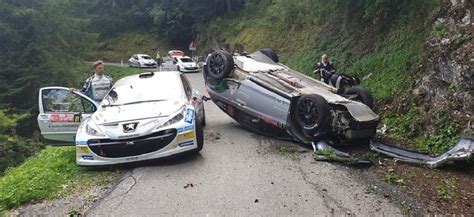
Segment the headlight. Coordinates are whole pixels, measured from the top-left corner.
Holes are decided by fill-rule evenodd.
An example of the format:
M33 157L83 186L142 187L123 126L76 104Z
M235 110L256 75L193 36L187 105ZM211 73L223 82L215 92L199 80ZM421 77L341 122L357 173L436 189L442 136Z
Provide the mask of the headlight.
M97 128L93 122L89 120L86 124L86 133L91 136L102 137L106 136Z
M165 127L171 125L180 121L184 118L184 113L186 110L184 106L178 114L177 114L172 118L167 121L162 125L157 128Z

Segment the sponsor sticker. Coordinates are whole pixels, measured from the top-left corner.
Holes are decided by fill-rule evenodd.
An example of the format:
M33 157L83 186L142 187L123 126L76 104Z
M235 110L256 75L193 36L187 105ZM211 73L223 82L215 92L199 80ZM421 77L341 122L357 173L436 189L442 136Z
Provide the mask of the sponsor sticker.
M94 160L94 157L90 155L82 155L82 157L81 155L82 159L87 160Z
M186 141L188 142L179 143L178 145L179 147L183 147L190 146L194 144L194 141Z
M187 109L186 111L185 120L183 120L187 123L192 124L194 119L194 110L192 109Z
M77 150L75 150L79 153L89 153L89 149L86 147L77 147Z
M136 137L140 135L141 134L129 134L131 135L126 135L120 136L117 138L123 138Z
M79 124L75 123L65 124L56 123L51 125L48 127L53 128L74 128L78 127Z
M258 119L259 118L265 122L269 124L274 126L279 127L279 123L275 120L269 117L262 115L258 115Z
M231 105L227 105L227 112L230 116L234 117L235 116L235 112L233 107Z
M144 126L148 126L146 125L152 124L156 125L157 124L160 122L160 119L154 119L150 120L146 122L142 122L139 126L143 127Z
M188 140L194 138L195 136L194 132L192 131L182 134L181 133L178 137L178 141Z
M194 129L194 125L189 125L187 126L186 126L182 128L178 128L177 131L179 133L187 131Z
M76 141L76 145L87 145L87 141L82 141L78 140L80 141ZM79 148L79 147L78 146L78 148Z
M125 159L128 161L130 161L139 159L139 157L135 156L133 157L129 157Z
M50 115L50 121L53 122L74 122L75 120L75 115L73 114L66 114L54 113ZM79 121L80 123L80 119L79 117Z
M78 123L81 122L81 115L79 114L75 114L74 117L74 122Z

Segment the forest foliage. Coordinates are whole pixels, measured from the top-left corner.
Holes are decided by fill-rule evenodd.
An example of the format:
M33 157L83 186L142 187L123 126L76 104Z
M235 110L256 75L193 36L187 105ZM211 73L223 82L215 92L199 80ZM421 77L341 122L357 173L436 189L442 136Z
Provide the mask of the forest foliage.
M154 40L168 44L168 47L185 47L193 40L197 40L200 54L211 51L216 46L243 44L248 52L265 47L275 48L284 63L302 72L310 73L315 62L323 52L328 52L340 71L364 77L363 83L378 99L389 100L411 85L410 79L418 75L420 62L423 57L423 46L430 29L429 14L439 6L439 0L336 0L331 2L318 0L141 0L2 0L0 5L0 108L6 114L30 114L27 118L17 120L13 131L8 131L8 138L29 137L34 133L38 88L45 86L78 86L84 77L84 70L83 61L98 57L95 52L101 49L115 60L123 57L129 48L114 49L107 46L120 46L121 40L138 39ZM119 38L106 46L100 42ZM13 117L6 115L3 119ZM144 33L142 37L135 36Z

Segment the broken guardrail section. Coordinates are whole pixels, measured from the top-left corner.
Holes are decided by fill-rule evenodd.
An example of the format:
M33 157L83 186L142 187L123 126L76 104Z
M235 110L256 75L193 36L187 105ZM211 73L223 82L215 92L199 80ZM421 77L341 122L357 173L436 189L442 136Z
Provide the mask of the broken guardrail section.
M435 168L445 164L449 162L456 161L467 160L474 156L474 138L462 138L453 148L446 152L437 156L431 156L428 154L415 151L409 150L394 146L388 144L378 140L371 140L370 146L372 150L394 158L395 160L414 164L425 165L431 168Z

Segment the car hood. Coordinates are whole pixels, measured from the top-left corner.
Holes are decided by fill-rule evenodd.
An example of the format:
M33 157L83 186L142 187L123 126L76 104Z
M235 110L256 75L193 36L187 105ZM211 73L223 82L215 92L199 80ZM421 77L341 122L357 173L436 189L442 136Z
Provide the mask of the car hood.
M111 124L135 120L149 119L150 118L166 117L172 114L181 108L186 104L185 100L168 100L166 101L150 102L127 105L120 106L106 107L100 107L99 110L92 115L92 119L96 124L101 125Z
M169 120L170 116L174 114L184 107L186 101L173 100L169 101L153 102L103 108L92 115L92 120L106 137L110 139L123 139L137 137L150 134L158 127L162 125ZM135 128L131 131L125 131L127 124L132 124Z

